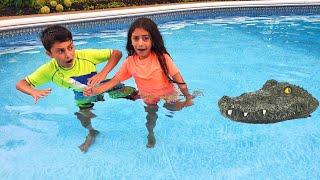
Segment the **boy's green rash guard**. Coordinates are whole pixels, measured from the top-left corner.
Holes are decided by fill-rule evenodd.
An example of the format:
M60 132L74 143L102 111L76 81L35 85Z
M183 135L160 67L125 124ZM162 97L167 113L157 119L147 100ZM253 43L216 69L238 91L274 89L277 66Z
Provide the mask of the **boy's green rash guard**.
M104 99L102 94L97 96L89 97L85 97L79 89L75 87L72 80L75 79L84 77L89 76L96 72L96 65L100 63L108 61L111 57L112 51L111 49L85 49L83 50L76 50L75 52L74 63L72 67L67 69L62 67L58 65L56 60L52 59L48 62L39 67L38 69L25 78L28 83L34 87L36 87L49 82L53 82L59 86L72 89L75 93L75 100L77 105L81 108L88 108L93 106L93 102L99 101Z
M108 61L110 59L112 51L111 49L86 49L82 50L76 50L75 52L74 63L72 67L67 69L59 66L56 60L52 59L48 62L39 67L38 69L25 78L27 82L34 87L36 87L49 82L53 82L59 86L67 88L71 88L73 89L72 85L70 81L70 77L77 77L89 74L96 71L96 65L100 63Z

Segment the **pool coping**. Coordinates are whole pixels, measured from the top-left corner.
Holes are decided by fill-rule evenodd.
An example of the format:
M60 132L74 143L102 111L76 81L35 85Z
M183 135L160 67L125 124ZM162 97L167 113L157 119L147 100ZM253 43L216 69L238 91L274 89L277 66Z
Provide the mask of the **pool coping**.
M173 12L177 12L189 10L210 9L228 8L241 7L257 7L280 6L288 6L311 5L320 5L320 0L287 0L280 2L276 0L263 0L259 1L234 1L212 2L187 3L179 4L160 5L154 6L148 6L128 8L111 9L98 11L76 12L67 13L63 14L51 15L40 15L24 17L20 18L20 17L11 19L7 18L0 20L0 32L5 31L23 28L42 26L50 25L55 24L61 24L81 22L91 21L105 19L119 18L126 17L147 15L152 14L160 14Z

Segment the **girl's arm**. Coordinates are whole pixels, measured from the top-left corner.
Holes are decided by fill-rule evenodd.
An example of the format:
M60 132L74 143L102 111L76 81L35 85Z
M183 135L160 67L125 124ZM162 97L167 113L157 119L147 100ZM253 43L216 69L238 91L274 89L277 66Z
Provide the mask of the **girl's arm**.
M183 95L185 96L187 102L188 101L193 99L193 97L189 92L186 84L183 78L175 64L174 64L172 59L168 54L164 54L169 74L171 75L174 82L177 83L178 86Z
M88 79L88 86L93 86L99 83L104 80L109 72L117 65L122 56L122 55L121 51L117 50L113 50L109 60L105 66L102 70L102 71L97 74L94 76Z
M177 84L180 90L185 97L185 101L180 104L181 107L179 108L183 108L184 107L193 105L193 103L192 99L194 98L189 92L187 85L183 79L180 73L175 74L173 77L172 77L175 82L180 82L178 83Z
M89 86L85 87L83 92L85 96L92 96L103 93L104 92L112 88L119 83L121 82L115 77L113 77L110 81L103 83L96 87L92 86Z
M187 85L183 79L180 73L175 74L173 77L172 77L175 82L180 82L176 84L178 85L178 86L183 95L185 96L186 100L190 100L194 98L193 97L189 92Z
M186 84L182 77L180 73L175 74L173 77L172 77L175 82L180 82L178 83L177 84L180 90L185 97L185 101L183 102L176 102L176 109L179 110L183 108L184 107L193 105L193 101L192 100L194 97L190 94Z

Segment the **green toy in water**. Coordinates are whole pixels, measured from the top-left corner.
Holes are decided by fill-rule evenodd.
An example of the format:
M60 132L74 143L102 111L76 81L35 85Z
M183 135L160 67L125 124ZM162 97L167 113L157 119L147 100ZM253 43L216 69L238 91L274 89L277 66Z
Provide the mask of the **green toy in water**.
M121 87L117 87L117 86L114 88L106 92L109 94L109 97L114 99L123 98L129 99L135 101L133 100L139 99L138 91L133 87L128 86L124 86L124 85ZM121 86L123 84L119 85Z

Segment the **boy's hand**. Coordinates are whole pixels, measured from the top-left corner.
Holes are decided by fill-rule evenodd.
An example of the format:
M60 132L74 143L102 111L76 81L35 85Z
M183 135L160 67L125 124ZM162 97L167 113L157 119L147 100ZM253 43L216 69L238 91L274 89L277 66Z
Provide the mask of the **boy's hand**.
M37 102L40 98L44 98L45 97L49 94L50 94L52 89L50 88L46 88L48 89L40 90L36 90L36 89L30 94L34 99L35 103L37 103Z
M88 79L87 85L90 86L95 86L95 85L100 83L101 81L105 80L106 74L105 74L101 72L100 72Z
M94 89L97 89L91 86L86 86L83 91L83 94L86 96L93 96L97 94L96 90Z

